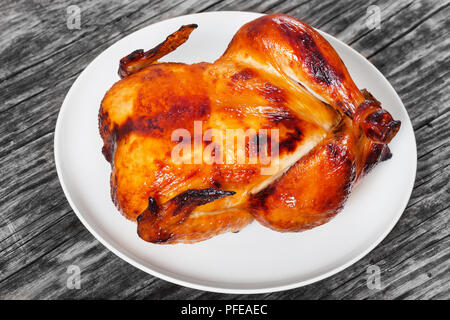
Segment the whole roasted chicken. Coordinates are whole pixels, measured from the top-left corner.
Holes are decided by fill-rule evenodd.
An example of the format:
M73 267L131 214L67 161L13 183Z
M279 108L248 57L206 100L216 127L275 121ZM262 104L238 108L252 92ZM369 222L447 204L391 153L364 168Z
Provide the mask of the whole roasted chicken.
M309 229L325 223L341 210L355 182L379 162L392 157L387 145L401 127L369 92L357 88L337 53L321 35L308 25L290 16L276 14L261 17L244 25L235 35L224 54L213 63L161 63L157 60L172 51L187 40L196 25L184 25L158 46L146 52L138 50L120 60L119 74L121 78L105 95L99 113L99 130L104 143L103 154L111 164L111 196L116 206L125 217L137 222L138 235L147 242L158 243L197 242L225 232L237 232L255 220L276 231L295 232Z

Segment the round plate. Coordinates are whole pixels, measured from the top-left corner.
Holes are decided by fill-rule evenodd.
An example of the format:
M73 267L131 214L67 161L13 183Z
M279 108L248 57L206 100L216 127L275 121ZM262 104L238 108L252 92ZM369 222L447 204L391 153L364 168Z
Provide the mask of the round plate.
M119 79L117 72L119 61L122 57L139 48L150 49L184 24L195 23L199 25L186 43L162 60L167 61L193 63L203 61L213 62L223 53L232 37L243 24L256 18L262 14L243 12L211 12L178 17L148 26L122 39L100 54L80 75L72 86L65 99L59 114L55 135L55 158L58 175L68 201L79 218L89 231L110 250L131 264L153 275L178 284L198 289L228 293L257 293L278 291L306 285L332 275L351 265L368 253L388 234L398 220L406 206L412 190L416 171L416 151L415 138L410 120L400 99L390 84L376 68L354 50L340 41L326 34L322 33L338 52L359 88L367 88L395 118L402 121L401 129L390 145L393 155L391 159L380 164L354 188L342 212L325 225L300 233L279 233L263 227L255 222L237 234L229 233L195 244L159 245L146 243L137 236L135 224L125 219L116 209L111 201L109 180L111 169L101 152L102 142L98 130L98 110L105 92Z

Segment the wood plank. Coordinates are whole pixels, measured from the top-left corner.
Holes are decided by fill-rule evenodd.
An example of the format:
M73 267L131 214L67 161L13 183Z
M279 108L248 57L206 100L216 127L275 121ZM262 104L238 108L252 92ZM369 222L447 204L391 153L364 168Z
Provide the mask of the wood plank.
M171 1L138 2L78 2L82 10L82 30L68 30L65 24L66 2L35 3L27 1L4 1L0 3L0 28L7 31L0 41L0 89L2 96L0 130L0 291L1 298L185 298L289 298L450 298L448 217L450 161L449 93L450 41L447 36L450 29L448 1L377 1L382 13L382 29L369 31L364 23L367 7L365 3L344 0L338 3L332 1L210 1ZM77 75L97 54L122 37L151 23L173 16L206 10L210 11L223 9L290 13L344 40L368 57L388 78L399 93L412 119L416 132L419 160L415 188L408 207L399 223L386 239L371 253L353 266L328 279L306 287L284 292L256 296L214 294L177 286L145 274L115 256L89 234L70 209L59 185L54 167L53 152L53 130L62 99ZM382 291L371 291L366 286L366 269L369 264L378 264L382 270ZM82 290L71 290L66 287L67 267L71 264L79 265L82 271Z

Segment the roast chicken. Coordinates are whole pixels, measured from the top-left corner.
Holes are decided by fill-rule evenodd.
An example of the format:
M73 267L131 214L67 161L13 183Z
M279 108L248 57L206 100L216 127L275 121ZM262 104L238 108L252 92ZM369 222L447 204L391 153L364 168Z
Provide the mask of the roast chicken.
M263 16L242 26L233 38L225 52L213 63L202 62L193 64L159 62L158 60L185 42L197 24L183 26L159 45L149 51L137 50L120 60L119 75L122 79L113 85L102 101L99 114L99 130L104 143L102 152L112 168L110 183L112 200L124 217L137 222L137 234L145 241L161 244L202 241L222 233L239 231L255 219L264 226L280 232L298 232L324 224L341 210L355 182L379 162L392 157L387 145L400 129L400 122L395 120L368 91L358 89L337 53L319 33L305 23L287 15L276 14ZM235 134L229 142L228 131Z

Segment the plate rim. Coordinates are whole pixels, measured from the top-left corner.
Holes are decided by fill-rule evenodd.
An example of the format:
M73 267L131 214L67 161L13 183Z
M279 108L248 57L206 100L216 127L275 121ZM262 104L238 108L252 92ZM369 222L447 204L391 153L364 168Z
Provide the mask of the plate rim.
M211 11L178 16L156 22L145 26L127 35L116 41L107 48L98 54L79 74L67 93L59 110L54 133L54 158L58 179L63 190L64 194L72 209L87 230L102 244L110 251L123 260L135 267L151 275L172 283L186 287L205 291L229 294L256 294L276 292L288 290L305 286L332 276L338 273L359 261L369 253L382 242L398 222L405 210L410 198L414 187L417 171L417 147L414 129L407 110L397 92L392 85L380 71L367 59L353 48L337 38L327 33L317 29L322 35L325 35L348 49L354 54L365 60L366 64L385 81L393 92L395 92L395 99L403 108L407 116L408 123L412 132L412 142L414 146L414 157L412 157L414 172L409 182L407 196L405 196L396 216L392 219L389 225L374 242L359 254L345 263L325 273L311 278L307 280L295 281L288 284L260 287L262 288L230 288L203 284L195 281L191 282L176 277L177 274L171 276L152 269L133 259L130 254L126 254L102 237L86 220L72 199L65 182L62 174L61 161L59 157L59 150L58 146L60 142L61 122L62 115L68 108L69 101L82 77L90 66L106 51L119 42L137 32L148 27L185 17L193 17L201 15L240 14L254 15L255 19L266 14L256 12L242 11Z

